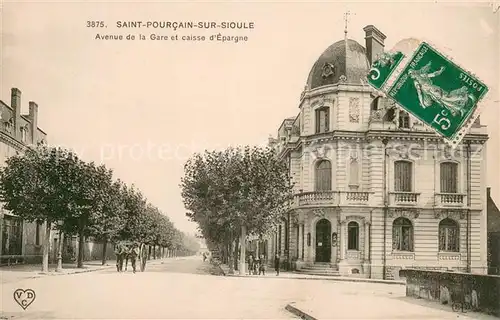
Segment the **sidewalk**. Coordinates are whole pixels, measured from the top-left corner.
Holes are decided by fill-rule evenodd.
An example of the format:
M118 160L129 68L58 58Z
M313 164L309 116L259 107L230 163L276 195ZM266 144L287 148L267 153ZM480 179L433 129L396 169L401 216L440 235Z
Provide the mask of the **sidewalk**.
M329 319L440 319L471 319L494 320L499 318L484 314L475 312L460 313L453 312L450 305L443 305L431 301L414 299L409 297L379 297L363 295L356 295L342 296L338 294L325 297L318 296L313 299L289 303L285 308L289 312L302 319L310 320Z
M55 272L56 264L49 264L49 272L45 273L42 273L41 268L41 264L24 264L0 267L0 284L10 283L23 280L51 276L56 276L81 273L99 271L109 269L116 269L116 260L108 260L104 266L101 260L95 260L93 261L84 261L84 265L83 268L77 268L76 263L63 263L63 270L60 272ZM165 260L181 258L179 257L171 257L169 258L147 260L147 265L151 265L164 262ZM128 267L131 271L130 261Z
M397 285L406 285L406 281L387 280L364 278L360 278L341 276L325 276L311 275L284 271L280 271L280 275L276 276L275 270L271 269L266 270L266 275L240 275L237 270L234 274L229 274L229 268L226 264L222 264L218 267L220 267L225 276L238 277L266 278L283 279L292 279L315 280L322 280L337 281L354 282L377 283Z

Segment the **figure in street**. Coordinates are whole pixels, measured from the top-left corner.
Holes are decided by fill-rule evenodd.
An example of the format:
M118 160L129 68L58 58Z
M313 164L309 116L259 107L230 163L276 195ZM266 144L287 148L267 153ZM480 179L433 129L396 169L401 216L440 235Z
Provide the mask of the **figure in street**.
M259 271L259 275L265 275L265 257L266 256L262 255L260 257L260 264Z
M117 270L118 272L122 272L123 264L123 259L124 247L122 243L120 242L115 245L116 264Z
M274 262L275 272L276 270L276 275L279 276L280 268L280 259L279 254L276 254L275 257Z
M254 267L254 263L253 256L251 255L249 255L248 260L248 274L251 275L252 275L253 267Z
M131 263L133 271L133 273L136 273L136 263L137 259L139 256L140 252L139 245L136 243L134 243L129 253L129 256Z

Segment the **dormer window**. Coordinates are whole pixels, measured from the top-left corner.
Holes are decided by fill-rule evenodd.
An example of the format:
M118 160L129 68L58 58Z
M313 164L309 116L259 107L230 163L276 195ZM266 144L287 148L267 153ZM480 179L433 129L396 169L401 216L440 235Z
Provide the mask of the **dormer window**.
M379 101L380 97L377 97L373 99L371 103L371 110L374 111L378 111L378 109Z
M404 111L400 110L399 113L399 128L404 129L409 129L410 127L410 117L408 113Z
M316 133L321 133L328 132L329 130L329 119L330 117L329 112L329 108L327 107L324 107L316 109L315 113L316 127Z

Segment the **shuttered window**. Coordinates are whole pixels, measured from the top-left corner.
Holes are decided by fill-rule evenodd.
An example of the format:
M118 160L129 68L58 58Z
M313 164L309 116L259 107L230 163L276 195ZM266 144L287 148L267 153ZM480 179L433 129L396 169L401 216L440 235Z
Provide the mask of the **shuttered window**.
M394 165L395 175L394 174L395 184L395 192L412 192L412 163L408 161L396 161Z
M445 162L440 164L440 189L442 193L458 193L458 164L451 162Z
M332 172L331 165L330 161L326 160L321 160L323 161L318 162L316 166L315 173L315 191L328 191L332 190Z
M316 119L316 133L321 133L330 131L329 130L329 121L330 117L329 112L329 108L320 108L315 111Z

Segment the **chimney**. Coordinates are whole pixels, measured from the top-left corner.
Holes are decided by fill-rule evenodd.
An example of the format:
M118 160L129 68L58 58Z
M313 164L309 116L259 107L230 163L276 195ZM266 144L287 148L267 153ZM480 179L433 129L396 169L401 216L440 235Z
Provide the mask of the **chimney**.
M16 88L12 88L11 91L11 108L13 109L14 117L13 115L14 125L14 138L19 139L20 134L20 130L21 98L21 92L20 90Z
M37 125L38 113L38 106L35 102L31 101L29 103L29 116L31 120L32 143L35 146L37 142L38 127Z
M369 25L364 28L365 34L366 52L370 65L377 59L377 55L383 53L384 49L384 41L386 37L382 32L372 25Z

